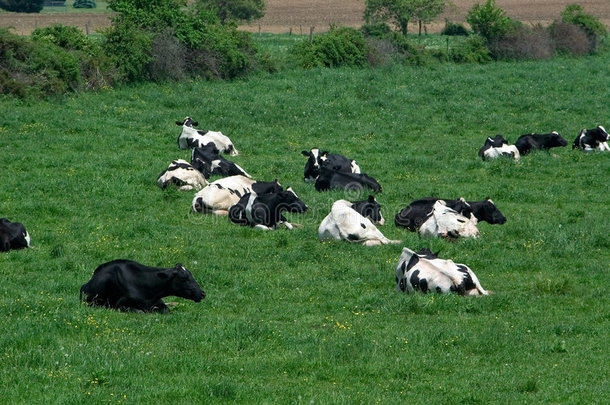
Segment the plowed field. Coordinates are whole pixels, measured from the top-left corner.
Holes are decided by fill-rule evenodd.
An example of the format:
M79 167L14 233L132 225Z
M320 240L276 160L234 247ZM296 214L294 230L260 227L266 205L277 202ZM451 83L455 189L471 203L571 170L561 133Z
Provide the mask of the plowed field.
M364 7L364 0L267 0L265 17L240 28L254 32L284 33L289 32L306 34L313 25L316 32L326 31L331 24L356 27L361 26ZM0 15L0 27L13 27L13 32L27 36L35 28L59 23L77 26L85 31L87 26L91 33L110 24L108 13L60 13L38 14L4 13ZM496 5L506 11L507 15L523 22L547 24L560 17L560 13L567 5L575 2L574 0L497 0ZM484 0L453 0L454 5L427 27L428 32L438 32L442 27L446 18L454 22L463 22L467 12L474 4ZM610 0L580 0L576 2L583 6L586 12L600 18L606 25L610 25ZM413 33L417 29L414 24L410 29Z

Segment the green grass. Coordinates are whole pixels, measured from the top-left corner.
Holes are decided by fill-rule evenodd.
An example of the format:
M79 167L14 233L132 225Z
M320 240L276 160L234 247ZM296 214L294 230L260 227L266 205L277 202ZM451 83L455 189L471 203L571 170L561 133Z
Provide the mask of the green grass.
M1 403L312 403L602 403L609 395L607 339L610 328L608 208L609 153L584 154L567 148L525 156L521 161L481 161L476 154L486 137L500 132L513 143L520 134L558 130L571 144L579 129L609 122L610 54L533 63L495 63L482 66L435 65L428 68L392 67L376 70L293 70L232 82L197 82L136 86L44 102L0 100L0 144L3 180L0 186L0 216L25 223L32 237L31 249L0 254L0 310ZM158 189L154 180L173 158L188 158L189 152L177 150L178 120L187 115L198 119L200 127L224 131L243 154L233 159L256 178L292 185L311 210L289 217L303 229L262 232L233 225L223 218L191 214L192 193ZM315 146L352 157L384 186L378 197L388 224L380 228L390 239L402 239L404 244L369 248L342 243L319 243L316 230L334 200L346 197L342 192L319 193L301 179L305 160L299 151ZM78 290L100 263L126 257L149 265L172 266L179 261L190 269L208 295L200 304L169 297L176 305L168 315L137 315L86 307L79 302ZM452 242L424 239L392 225L394 214L413 199L430 195L476 199L491 197L509 220L505 225L480 224L481 239ZM403 245L415 249L428 247L445 257L469 265L492 296L475 299L452 296L399 294L395 291L394 270Z

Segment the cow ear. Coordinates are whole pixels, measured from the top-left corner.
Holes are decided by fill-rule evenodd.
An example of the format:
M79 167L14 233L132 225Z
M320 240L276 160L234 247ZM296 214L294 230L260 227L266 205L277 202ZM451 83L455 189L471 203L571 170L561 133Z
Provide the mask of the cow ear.
M198 126L199 125L197 121L192 121L192 126Z
M373 195L369 195L368 198L368 202L375 202L375 197Z
M304 156L309 157L310 154L311 153L305 150L304 150L300 152L302 153L301 154Z
M176 125L182 126L184 123L184 121L176 121Z
M328 151L324 151L319 155L324 156L326 156L329 152Z
M485 198L485 200L490 201L491 199L489 196Z

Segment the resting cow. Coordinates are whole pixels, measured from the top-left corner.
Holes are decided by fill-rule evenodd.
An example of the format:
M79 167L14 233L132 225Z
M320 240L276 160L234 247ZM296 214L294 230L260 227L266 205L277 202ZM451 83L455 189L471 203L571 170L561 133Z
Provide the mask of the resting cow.
M30 247L30 236L22 223L9 221L7 218L0 218L0 251L4 252L13 249L21 249Z
M579 148L586 152L589 152L597 149L601 151L610 151L610 147L609 147L607 142L610 140L610 136L607 132L603 126L598 126L593 129L585 129L581 130L579 134L576 138L573 145L573 149Z
M239 154L230 139L225 135L217 131L208 131L198 130L193 127L198 126L198 122L187 116L183 121L176 121L177 125L182 126L182 130L178 138L178 144L180 149L187 149L195 147L203 147L209 143L213 143L221 153L227 153L234 157Z
M333 203L331 211L322 221L318 229L318 235L320 240L345 240L354 243L360 243L366 246L372 246L384 244L394 244L402 242L398 240L391 240L385 237L372 222L370 218L366 216L366 212L358 212L356 204L345 200L338 200ZM378 215L382 219L381 214Z
M258 229L269 230L274 230L279 225L283 225L292 230L295 224L289 223L282 213L285 212L303 213L308 209L303 200L302 202L290 186L286 190L274 193L260 194L260 195L255 192L246 194L234 205L229 210L228 216L231 222L246 226L251 226Z
M359 191L370 189L376 192L381 192L381 185L372 177L362 173L351 173L341 172L322 166L320 172L320 174L316 180L315 185L315 189L318 191L323 191L333 189L339 189Z
M304 170L304 180L307 182L314 182L320 174L321 167L327 167L341 172L354 173L360 173L360 168L355 161L338 154L331 154L326 151L320 152L319 148L313 148L309 151L304 150L301 152L303 156L308 157Z
M509 156L516 160L520 158L519 152L515 145L509 145L502 135L498 134L494 138L488 137L485 142L483 146L479 149L478 154L483 160L491 159L503 156Z
M458 199L441 199L434 197L425 197L414 201L395 215L395 224L399 227L404 227L412 231L416 231L425 221L430 213L435 202L441 200L445 202L448 207L468 218L475 217L478 222L487 222L491 224L504 224L507 220L490 198L479 201L466 201L462 198Z
M199 302L206 296L189 271L178 263L174 268L158 268L146 266L134 261L126 260L115 260L99 266L94 272L90 280L80 288L80 298L90 305L101 306L123 311L138 312L156 312L166 313L170 310L161 299L167 296L175 296Z
M171 162L168 168L159 175L157 179L157 185L164 189L170 185L175 185L180 191L200 190L208 183L201 172L197 170L190 164L186 161L182 159L178 159Z
M487 295L489 294L481 285L473 271L467 266L463 264L457 264L450 260L439 259L437 255L424 248L416 252L404 247L396 268L396 283L397 291L411 293L419 291L426 293L430 292L443 293L455 292L460 295L469 296Z
M206 179L209 179L211 175L219 175L223 176L242 175L251 178L251 176L247 173L237 164L228 160L219 154L219 151L213 143L209 143L203 147L197 147L193 148L191 156L191 165L203 174Z
M261 182L239 175L219 179L209 184L195 195L192 204L193 211L203 213L212 213L218 215L227 215L229 208L234 205L246 194L254 192L260 195L265 193L278 192L283 190L282 186L275 180L271 182Z
M477 226L477 220L472 215L470 218L462 215L456 211L448 207L443 200L437 200L434 204L430 213L419 229L419 235L427 237L441 237L450 239L454 239L460 237L468 237L479 238L479 233Z
M546 134L526 134L519 137L515 143L515 145L521 155L527 154L532 150L548 150L555 147L563 147L567 145L567 142L558 132L554 131Z

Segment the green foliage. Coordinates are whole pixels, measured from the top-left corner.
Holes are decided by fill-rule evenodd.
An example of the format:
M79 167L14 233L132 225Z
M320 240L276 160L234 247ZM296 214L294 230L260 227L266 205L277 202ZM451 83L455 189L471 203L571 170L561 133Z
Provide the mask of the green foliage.
M477 35L472 35L466 40L451 48L450 55L451 60L457 63L486 63L491 61L490 51L487 47L484 39Z
M468 12L466 20L470 25L474 32L480 35L486 40L489 45L503 38L520 25L518 22L505 15L505 11L495 5L495 0L487 0L482 6L480 3L475 4Z
M39 13L43 8L44 0L0 0L0 8L5 10L14 12L33 13Z
M244 21L246 22L260 18L264 16L265 6L264 0L233 0L229 1L223 0L197 0L196 2L198 9L208 9L215 10L222 24L224 24L229 21Z
M365 4L364 19L367 24L390 23L396 26L397 30L403 35L407 35L409 21L414 19L423 22L428 22L443 12L447 3L447 0L366 0Z
M595 16L585 13L583 7L577 4L569 4L564 10L561 15L562 19L562 22L574 24L580 26L585 29L588 33L603 36L607 35L607 30L604 24Z
M316 35L310 43L309 40L303 40L292 48L291 54L298 65L306 68L319 67L362 66L366 64L367 60L367 44L361 31L352 28L343 27L339 28L332 28L329 32Z
M73 5L74 8L96 8L97 6L96 2L93 0L74 0Z
M445 20L445 25L441 32L442 35L453 36L468 36L469 34L468 30L461 24L457 23L450 22L449 20Z
M59 24L55 24L48 27L36 28L31 35L32 39L39 41L45 40L49 41L62 48L69 50L85 51L96 45L85 36L81 30L73 26L67 26Z

